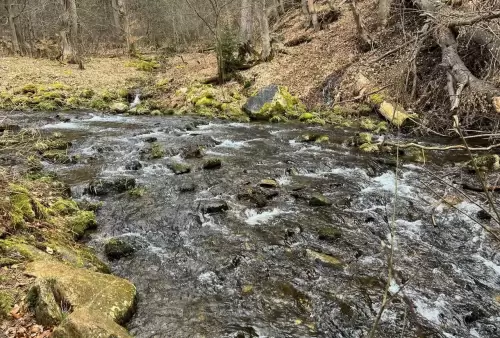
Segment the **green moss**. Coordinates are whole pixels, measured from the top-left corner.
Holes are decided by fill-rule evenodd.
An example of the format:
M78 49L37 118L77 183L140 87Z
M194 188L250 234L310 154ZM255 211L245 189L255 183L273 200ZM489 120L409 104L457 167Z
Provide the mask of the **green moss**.
M9 318L9 314L14 305L14 297L9 293L5 291L0 291L0 318L5 319Z
M66 141L59 139L55 139L53 140L39 141L34 144L33 149L37 151L42 152L49 150L66 150L69 146L70 144Z
M24 86L20 89L20 91L21 93L26 94L35 94L38 90L38 89L37 85L33 84L28 84Z
M151 60L153 61L143 60L135 60L126 63L126 66L135 68L138 70L143 71L150 72L160 67L160 65L157 61Z
M500 156L495 154L491 155L486 155L474 157L470 162L469 165L474 170L476 166L480 171L496 171L500 170Z
M269 122L274 123L276 123L287 122L288 120L285 116L279 115L273 115L269 120Z
M199 107L200 106L206 106L211 107L216 105L216 103L213 98L205 97L203 97L196 101L195 106Z
M307 119L307 123L312 124L322 125L322 126L326 125L326 121L320 118L316 117L315 118L308 120Z
M170 163L168 166L168 168L174 172L174 174L179 175L186 174L190 172L191 171L191 167L187 164L178 162L173 162L175 163Z
M323 227L319 229L318 234L318 238L321 240L331 242L341 238L342 234L342 231L338 228L337 228L329 226L327 227Z
M359 133L357 137L359 145L360 144L367 143L371 143L373 139L373 135L370 133L362 132L364 133Z
M128 98L130 92L129 89L125 88L121 88L117 90L117 94L120 98L124 99Z
M94 212L90 211L79 211L73 216L66 218L68 229L73 233L76 238L82 237L87 230L94 229L97 225L96 218Z
M87 99L91 99L95 94L94 90L90 89L83 89L79 94L80 97Z
M369 99L372 104L378 105L382 104L385 100L385 98L383 94L379 93L376 93L369 96Z
M375 144L368 143L363 143L359 148L361 151L366 152L372 153L374 152L378 152L379 150L379 146Z
M311 120L315 118L315 115L311 113L302 113L304 114L300 115L299 120L302 121L306 121Z
M63 92L59 91L49 91L41 94L42 99L47 101L57 99L61 99L65 97L65 95Z
M316 137L315 143L328 143L329 141L329 137L325 135L322 135L317 138Z
M70 97L66 99L65 104L67 106L71 108L78 108L81 104L82 106L82 101L80 98L76 97Z
M388 130L388 123L384 121L382 121L378 123L375 130L373 131L376 133L387 132Z
M128 194L133 197L141 197L145 194L146 190L143 188L136 187L128 191Z
M50 208L50 213L54 215L62 215L60 216L72 215L78 212L79 208L75 201L71 200L65 199L60 198L53 203Z
M99 95L99 96L102 100L106 102L110 102L114 100L118 99L118 95L115 93L111 91L106 89L107 90L102 91Z
M369 118L365 118L360 121L360 127L365 130L370 131L374 131L377 127L377 125L375 121Z
M150 153L152 158L155 159L163 158L164 157L166 153L161 144L156 142L154 142L151 146Z
M90 102L90 107L94 109L104 111L108 110L109 106L109 105L106 101L101 98L93 98Z
M53 163L64 164L68 164L75 163L79 160L78 159L77 157L69 156L66 151L62 150L49 150L42 153L42 157L47 160Z
M373 109L370 105L366 104L361 104L357 107L357 111L361 114L368 114L372 112L373 110Z
M36 107L37 110L44 111L53 111L57 110L58 107L57 106L53 101L41 101Z
M10 213L11 221L14 226L19 226L23 225L27 221L31 221L36 217L35 212L33 209L32 201L28 190L24 187L20 185L14 184L9 184L9 196L11 208Z
M306 252L309 257L314 260L333 267L341 267L343 264L339 259L332 256L307 249Z

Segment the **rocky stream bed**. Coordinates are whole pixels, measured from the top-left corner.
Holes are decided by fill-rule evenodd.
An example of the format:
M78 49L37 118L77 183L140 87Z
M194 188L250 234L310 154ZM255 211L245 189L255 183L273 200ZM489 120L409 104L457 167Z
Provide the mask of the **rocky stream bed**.
M48 133L59 132L72 143L69 155L79 156L76 164L45 164L71 186L74 198L104 202L97 216L99 228L86 239L104 257L105 244L113 238L129 245L128 256L108 261L114 273L135 283L138 294L137 312L127 326L135 337L366 337L379 310L387 278L387 258L393 241L395 277L389 289L394 299L382 316L377 337L500 337L500 260L497 243L468 217L477 218L481 208L463 197L444 204L443 197L458 194L435 177L446 177L448 183L459 176L452 163L465 157L438 154L425 166L402 162L396 180L394 158L362 153L342 144L356 132L348 129L299 125L251 124L207 121L185 117L128 117L80 113L62 122L52 115L32 114L12 116L13 122L39 127ZM330 141L319 143L297 141L305 132L327 135ZM114 182L125 180L135 186L134 193L113 191ZM394 218L395 238L391 240L391 225Z

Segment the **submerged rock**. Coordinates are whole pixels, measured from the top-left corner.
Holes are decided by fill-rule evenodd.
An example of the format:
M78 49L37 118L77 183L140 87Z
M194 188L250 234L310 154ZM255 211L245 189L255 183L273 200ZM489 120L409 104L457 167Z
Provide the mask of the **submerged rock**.
M133 246L123 240L113 238L108 241L105 245L104 250L106 255L109 259L114 260L122 258L131 255L135 250Z
M136 171L141 169L142 167L142 166L141 162L135 160L126 164L125 167L126 170Z
M312 195L309 201L309 205L317 207L318 206L328 206L332 205L332 203L328 198L321 194L317 193L316 193Z
M221 167L222 165L222 160L218 158L212 158L204 161L203 165L203 169L209 169L207 170L213 169L217 169Z
M188 165L183 163L175 162L176 163L171 163L167 165L168 168L174 172L174 174L179 175L186 174L190 172L191 172L191 167Z
M308 249L306 249L306 252L307 256L316 261L326 265L336 267L340 267L344 264L338 259L332 256L318 252Z
M323 227L319 229L318 234L318 239L323 241L332 242L342 237L342 232L339 228L331 227Z
M196 189L196 184L195 184L191 182L190 183L186 183L182 184L179 188L179 190L181 193L190 192L194 192Z
M228 203L223 200L211 200L209 201L204 201L201 206L201 209L203 213L220 213L229 210Z
M88 194L98 196L103 196L113 192L121 193L136 187L136 182L135 178L119 178L114 180L107 180L103 179L92 181L84 191Z
M132 315L135 309L136 290L133 284L121 278L84 269L71 267L62 263L50 261L35 261L27 265L26 273L37 278L35 286L31 289L29 300L35 311L35 315L41 324L46 326L59 325L54 329L52 337L59 338L104 337L112 337L127 338L131 337L126 330L117 323L125 323Z

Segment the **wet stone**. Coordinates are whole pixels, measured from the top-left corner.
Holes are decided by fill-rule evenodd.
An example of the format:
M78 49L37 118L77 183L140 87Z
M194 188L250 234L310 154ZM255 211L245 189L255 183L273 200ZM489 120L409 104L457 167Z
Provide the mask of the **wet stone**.
M223 200L209 200L211 201L206 201L202 203L201 208L203 213L221 213L226 211L229 210L228 203Z
M167 165L168 168L174 172L174 174L179 175L187 174L187 173L191 172L191 168L189 165L182 163L171 163Z
M222 165L222 160L218 158L212 158L204 161L203 165L203 169L211 170L212 169L217 169L221 167Z
M136 171L141 169L142 168L142 164L139 161L135 160L136 161L132 161L126 164L125 169L127 170Z
M134 178L119 178L114 180L96 180L91 182L85 190L87 194L98 196L103 196L108 194L112 192L122 193L136 187L136 182Z
M278 184L276 180L272 179L264 179L260 181L259 185L264 188L277 188L278 186Z
M110 239L105 245L104 249L107 257L111 260L115 260L131 255L135 250L133 246L123 240L119 239Z
M488 221L492 219L492 216L488 212L484 210L479 210L476 215L479 220L483 220Z
M316 193L317 194L313 194L309 201L309 205L312 206L317 207L324 206L328 206L332 205L332 202L327 198L324 195Z
M179 188L179 192L183 193L192 192L196 191L197 185L191 182L188 183L185 183L180 186Z
M147 143L152 143L157 142L158 139L155 137L147 137L144 141Z
M342 238L342 233L340 229L332 227L323 227L319 229L318 234L318 239L324 241L329 242L333 242L338 239Z

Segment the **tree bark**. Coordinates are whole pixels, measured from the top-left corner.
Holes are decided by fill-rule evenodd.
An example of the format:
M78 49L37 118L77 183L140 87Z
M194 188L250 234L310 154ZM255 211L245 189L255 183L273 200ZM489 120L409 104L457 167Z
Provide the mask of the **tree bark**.
M253 9L252 0L242 0L241 5L240 30L240 36L239 59L244 60L247 55L251 54L252 49L251 45L253 26Z
M366 51L371 50L374 44L372 39L367 31L357 10L356 4L356 0L351 0L349 5L350 5L351 10L356 26L358 34L359 43L360 43L361 50Z
M61 53L61 61L71 63L80 63L77 46L78 40L78 20L76 4L75 0L61 0L63 12L61 16L61 29L60 33L62 50Z
M315 7L314 0L307 0L307 6L308 10L311 20L314 30L318 31L320 27L319 26L318 18L317 13Z
M378 13L380 22L383 28L387 25L387 24L389 16L392 3L393 0L379 0L378 3Z
M19 42L17 29L15 23L15 18L12 5L11 0L4 0L4 4L7 11L8 17L8 21L10 29L11 37L12 49L15 55L21 55L21 51Z
M264 62L270 60L271 56L271 44L269 24L268 17L268 12L266 6L266 0L260 0L260 21L262 41L262 49L261 58Z
M442 60L441 65L446 69L448 76L448 84L451 106L451 111L459 107L462 92L467 86L474 93L485 97L493 107L497 113L500 113L500 90L491 84L476 77L467 67L459 55L457 49L458 44L456 40L454 32L449 28L450 26L437 22L437 26L435 30L434 37L441 49L442 55ZM416 5L422 10L431 14L434 18L439 17L440 3L436 3L431 0L414 0Z

